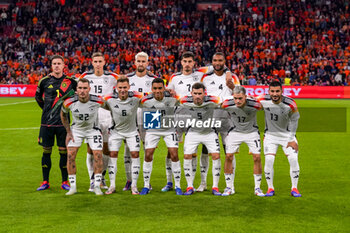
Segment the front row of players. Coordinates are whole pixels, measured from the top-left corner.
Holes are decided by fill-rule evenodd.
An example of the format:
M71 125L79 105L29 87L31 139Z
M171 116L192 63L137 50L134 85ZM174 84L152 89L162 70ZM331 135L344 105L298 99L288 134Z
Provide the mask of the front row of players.
M108 169L110 180L110 186L105 194L111 194L116 191L115 182L118 153L123 141L129 146L131 155L131 172L132 176L131 187L132 194L146 195L151 191L150 179L152 171L153 155L161 137L163 137L171 157L171 167L175 183L175 191L177 195L190 195L195 192L193 185L194 175L192 167L192 156L196 154L199 144L204 144L212 158L212 169L213 179L212 194L220 196L226 196L234 194L235 156L243 142L247 144L254 160L254 170L255 192L257 196L274 196L273 177L273 163L279 144L290 162L290 173L292 184L291 196L300 197L297 187L299 175L298 152L298 146L295 136L299 115L295 102L291 99L282 95L282 85L278 82L271 82L268 94L258 99L247 97L244 87L238 86L234 88L233 99L228 99L219 104L219 97L205 95L205 86L201 83L195 83L192 87L191 96L185 96L179 100L166 91L163 80L158 78L154 79L152 83L152 93L143 97L141 93L128 91L130 87L128 78L118 78L115 92L102 98L89 94L90 88L88 79L83 78L78 81L77 95L64 101L61 113L62 121L67 131L68 160L67 165L71 189L65 194L70 195L77 193L75 156L84 139L88 142L93 152L95 181L94 190L97 196L103 194L100 188L103 166L102 151L103 143L101 131L98 127L98 108L102 107L112 112L113 124L109 132L108 146L110 151L110 158L108 162ZM146 130L144 146L145 152L143 167L144 187L139 194L137 186L138 177L140 172L140 163L139 152L141 143L136 123L137 109L140 107L153 113L151 122L162 116L160 126ZM220 151L220 144L215 128L220 127L221 120L213 118L214 110L219 108L228 111L234 126L229 131L225 141L226 156L224 169L226 185L225 191L221 194L218 187L221 170ZM173 125L174 109L179 105L185 108L191 117L182 123L177 120L176 124L191 124L187 131L184 143L184 172L187 183L187 188L184 194L180 188L181 168L178 156L178 136ZM266 194L261 191L260 186L262 175L262 169L260 156L261 146L256 116L257 111L264 109L266 124L264 143L265 163L265 176L268 186L268 190ZM69 110L72 114L73 122L70 127L68 116Z

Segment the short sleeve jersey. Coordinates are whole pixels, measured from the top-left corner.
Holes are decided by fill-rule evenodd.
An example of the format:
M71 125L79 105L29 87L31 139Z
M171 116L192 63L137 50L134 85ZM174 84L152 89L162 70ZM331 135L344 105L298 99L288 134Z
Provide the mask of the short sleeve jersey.
M158 77L152 74L148 72L147 73L145 76L141 77L137 76L135 71L131 73L127 74L128 79L129 77L130 91L136 91L143 94L151 92L152 85L152 81L155 80L153 79Z
M104 105L104 100L100 96L90 95L88 102L84 103L80 102L78 96L76 95L64 101L62 108L62 111L65 113L71 112L73 121L71 128L78 131L85 131L93 129L98 129L98 108Z
M136 131L137 131L136 122L137 110L139 106L140 99L142 98L142 94L138 92L128 91L128 97L125 101L120 99L118 93L113 93L115 94L105 96L106 103L112 114L113 125L112 125L111 129L114 130L120 134L127 137L129 136L133 136Z
M78 78L85 78L89 80L91 89L90 94L102 96L113 93L113 89L116 85L117 83L118 75L114 73L105 71L101 76L96 76L93 71L89 71L84 73Z
M159 111L161 115L161 124L160 129L149 129L146 131L153 131L170 132L174 132L176 128L170 127L170 121L174 121L174 114L175 106L177 103L177 99L171 96L169 92L164 92L164 96L162 100L160 101L156 100L154 97L153 93L151 93L143 97L141 101L141 107L142 107L144 111ZM165 126L162 124L164 124L168 127L163 127Z
M181 73L176 73L171 76L168 86L168 89L174 90L179 97L182 98L182 97L190 95L192 90L192 85L197 82L200 82L204 74L203 72L195 71L189 75L185 75Z
M290 125L291 121L291 118L299 119L299 113L296 104L294 100L288 97L282 95L282 101L278 104L273 103L270 95L267 94L258 98L262 105L264 109L265 115L265 135L269 135L281 138L291 139L295 137L295 132L291 132L290 128L294 127Z
M195 127L193 127L193 123L188 129L188 132L196 132L202 134L207 134L215 130L211 127L214 120L213 116L214 110L215 109L219 106L219 98L215 96L204 96L204 99L202 104L200 105L196 105L193 100L193 96L186 96L180 99L180 101L181 105L189 110L189 114L191 115L191 119L187 119L187 121L202 121L203 123L204 124L196 124L195 122ZM208 122L210 126L206 127L205 128L204 123L204 122ZM201 127L197 125L202 125L202 127Z
M221 106L224 109L230 113L231 119L234 125L232 129L231 130L235 132L246 133L257 132L258 130L257 120L256 116L257 112L258 111L262 109L262 104L258 101L253 99L247 98L246 101L246 105L241 108L236 106L234 100L232 99L228 99L224 101L223 102Z

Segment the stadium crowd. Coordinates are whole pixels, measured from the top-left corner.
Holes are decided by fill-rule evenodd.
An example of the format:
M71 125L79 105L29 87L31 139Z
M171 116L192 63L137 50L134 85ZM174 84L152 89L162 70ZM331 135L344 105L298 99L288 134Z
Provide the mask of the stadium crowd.
M167 79L181 68L180 58L182 51L189 50L195 53L198 66L207 65L215 51L224 51L226 56L226 65L238 75L243 85L266 85L278 77L284 85L350 85L350 13L348 0L335 1L327 0L231 0L223 1L223 9L215 11L209 10L200 11L195 8L198 1L192 0L183 1L175 0L154 1L150 0L125 0L121 1L105 0L93 0L40 1L15 1L6 9L1 10L0 63L0 84L37 84L38 80L49 73L50 65L49 57L57 53L65 56L66 74L75 76L91 68L91 54L96 51L104 52L107 65L106 69L122 75L133 70L133 59L136 52L144 51L151 55L148 69L158 76Z

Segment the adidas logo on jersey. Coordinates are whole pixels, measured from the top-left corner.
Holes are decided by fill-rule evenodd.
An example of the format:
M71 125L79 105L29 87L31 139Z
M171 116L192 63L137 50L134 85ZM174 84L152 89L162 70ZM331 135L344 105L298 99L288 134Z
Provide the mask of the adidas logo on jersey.
M75 112L79 112L79 110L77 109L75 110L73 111Z
M102 146L103 145L99 144L98 148L102 148Z
M150 107L153 109L155 109L155 106Z
M114 108L119 108L119 106L117 105L115 105Z
M209 84L214 85L215 85L215 82L213 81Z
M177 84L183 84L183 82L181 81Z
M47 87L49 88L53 88L53 85L51 84Z
M135 83L131 83L133 84L130 84L130 86L135 86Z

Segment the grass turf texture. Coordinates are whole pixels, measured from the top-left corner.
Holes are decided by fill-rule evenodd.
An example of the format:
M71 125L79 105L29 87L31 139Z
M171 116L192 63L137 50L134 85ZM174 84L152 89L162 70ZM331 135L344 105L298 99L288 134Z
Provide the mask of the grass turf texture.
M53 148L50 178L51 188L42 192L35 191L41 180L41 159L42 149L37 144L39 129L12 130L8 128L30 128L39 126L41 111L34 101L30 102L31 98L0 98L0 184L0 227L0 232L130 232L138 231L149 232L176 232L181 231L204 232L347 232L350 226L349 187L350 180L348 170L349 166L350 132L348 119L346 132L301 132L297 134L300 149L299 158L301 170L299 184L299 189L303 196L299 198L290 197L290 188L289 165L280 148L276 158L274 182L276 197L254 197L253 162L246 145L241 146L241 151L237 157L237 167L235 183L236 194L228 197L215 197L208 191L188 196L176 196L174 192L163 193L159 190L166 184L165 171L165 145L163 140L156 151L151 182L153 189L148 196L133 196L128 192L122 192L125 181L125 175L122 150L118 159L117 194L99 197L87 191L89 183L85 162L86 156L85 145L81 148L77 157L77 180L78 194L67 197L60 187L61 180L57 147ZM350 116L350 100L296 100L299 107L328 107L330 113L333 107L347 107L347 116ZM222 192L225 187L223 170L219 187ZM200 176L198 167L195 182L195 188L199 186ZM208 187L212 186L211 166L208 175ZM141 172L138 185L140 191L143 184L143 178ZM327 122L339 122L339 117L335 116ZM186 182L182 172L182 189L186 187ZM263 177L262 188L265 193L267 186ZM180 159L183 165L182 144L181 146ZM8 105L8 103L26 102L21 104ZM222 164L225 159L222 152ZM302 125L303 114L299 123ZM319 115L320 120L325 116Z

